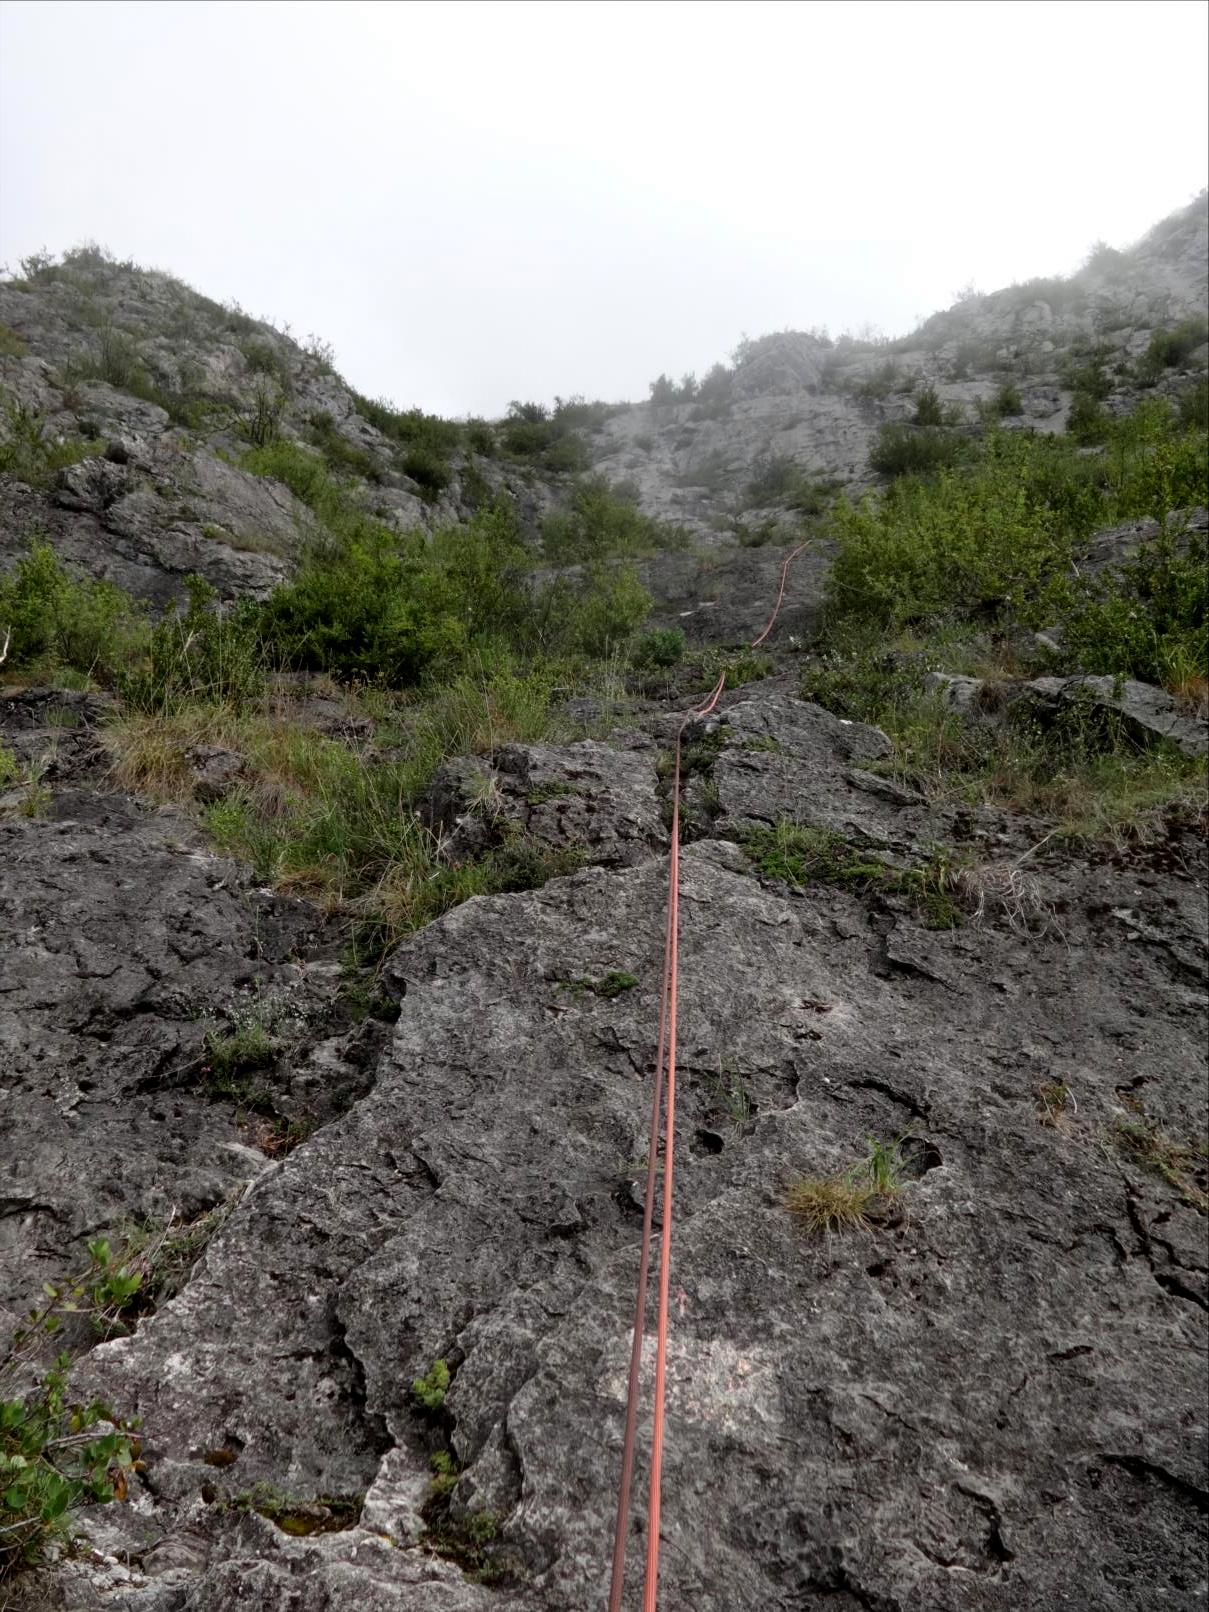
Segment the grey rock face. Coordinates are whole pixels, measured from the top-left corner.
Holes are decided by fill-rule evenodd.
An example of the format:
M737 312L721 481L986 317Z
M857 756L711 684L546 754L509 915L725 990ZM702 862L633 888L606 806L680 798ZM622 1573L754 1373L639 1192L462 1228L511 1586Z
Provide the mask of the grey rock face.
M435 779L424 815L429 826L441 834L446 854L453 860L473 855L516 834L560 850L581 850L588 860L606 865L628 865L644 859L666 842L657 793L653 750L637 754L589 740L567 746L534 745L502 747L490 761L466 760L446 764Z
M283 962L288 949L315 928L310 910L256 894L245 872L203 850L195 830L174 812L148 812L121 798L66 789L53 797L49 818L0 817L0 1068L4 1093L0 1177L0 1328L6 1335L46 1279L78 1265L85 1239L141 1221L188 1220L213 1207L268 1163L250 1148L230 1103L215 1102L201 1087L203 1018L258 993L258 982L286 994L306 991L302 971Z
M1190 714L1166 691L1129 679L1115 679L1109 676L1042 677L1025 684L1025 692L1037 703L1054 711L1077 702L1089 702L1117 713L1129 731L1144 741L1160 738L1173 743L1188 756L1204 756L1209 750L1209 720Z
M613 861L522 895L471 900L399 947L384 975L400 1017L352 1105L275 1164L234 1149L230 1115L173 1076L197 1042L191 1014L246 988L252 972L285 990L299 966L254 956L246 888L229 864L171 844L180 822L113 803L94 817L7 824L4 933L14 942L0 1006L14 1092L6 1184L10 1291L37 1274L10 1261L37 1228L50 1251L128 1211L188 1195L200 1205L252 1179L182 1292L128 1337L99 1345L78 1364L79 1385L142 1417L147 1478L135 1505L106 1507L88 1520L98 1558L60 1573L47 1606L206 1612L250 1599L262 1608L479 1609L499 1598L431 1554L430 1454L445 1448L461 1470L450 1504L453 1523L489 1512L511 1604L530 1612L603 1609L621 1429L667 868L661 855L633 861L657 821L650 752L531 746L501 751L491 772L510 811L581 769L617 822L596 844ZM1062 923L1038 937L994 921L932 933L899 901L763 882L737 845L707 838L684 852L674 1288L662 1601L669 1612L732 1612L832 1598L839 1605L1043 1612L1067 1602L1124 1612L1192 1605L1200 1582L1207 1282L1201 1217L1168 1182L1137 1165L1110 1140L1142 1094L1148 1119L1174 1136L1194 1134L1203 1114L1201 887L1191 876L1037 860L1034 878ZM888 853L919 855L954 827L874 770L887 740L765 685L731 697L710 739L725 830L793 814ZM848 1169L873 1137L903 1141L907 1181L895 1212L869 1232L810 1239L782 1206L792 1180ZM296 1499L364 1494L358 1524L302 1540L220 1501L262 1483ZM420 1409L410 1385L443 1358L453 1379L437 1419ZM1037 1088L1058 1081L1076 1098L1058 1125L1047 1125ZM322 1082L323 1043L302 1067Z

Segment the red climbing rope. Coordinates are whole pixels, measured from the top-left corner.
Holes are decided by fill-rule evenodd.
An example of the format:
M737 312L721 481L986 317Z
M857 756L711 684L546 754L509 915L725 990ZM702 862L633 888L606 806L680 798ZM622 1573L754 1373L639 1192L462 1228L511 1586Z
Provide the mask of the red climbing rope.
M621 1612L626 1545L637 1431L638 1404L660 1141L663 1145L663 1185L660 1230L659 1295L643 1612L657 1612L660 1541L661 1487L664 1438L674 1160L680 871L680 815L682 740L687 727L713 713L725 687L724 671L706 702L685 715L676 737L671 791L672 811L665 948L657 1052L653 1087L642 1239L638 1276L608 1612ZM783 602L790 564L807 545L803 542L788 555L782 565L778 595L766 628L749 646L756 649L771 634Z

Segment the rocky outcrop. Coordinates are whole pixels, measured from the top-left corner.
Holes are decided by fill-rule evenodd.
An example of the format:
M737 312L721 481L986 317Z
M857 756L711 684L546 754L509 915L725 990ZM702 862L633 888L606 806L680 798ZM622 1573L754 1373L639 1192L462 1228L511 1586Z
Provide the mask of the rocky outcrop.
M883 736L791 698L774 682L728 696L716 727L688 737L705 763L716 818L684 856L676 1226L662 1606L716 1612L829 1599L837 1605L1045 1611L1068 1600L1123 1612L1187 1604L1200 1570L1207 1303L1202 1221L1193 1200L1114 1141L1128 1124L1193 1136L1203 1107L1197 851L1187 843L1167 874L1034 858L1035 893L1057 919L1043 936L1000 917L936 932L899 896L766 880L733 838L788 813L899 862L964 832L971 865L990 869L1031 845L1028 827L993 815L958 825L875 773ZM558 813L579 811L574 778L592 778L599 865L530 893L469 901L398 948L383 977L399 1016L353 1103L274 1163L239 1141L230 1108L196 1090L196 1017L250 990L291 990L307 975L304 908L267 908L230 864L198 852L177 820L117 803L8 824L6 936L23 937L3 995L11 1083L7 1245L42 1248L41 1266L127 1210L214 1203L235 1183L250 1182L177 1298L79 1363L85 1386L142 1417L145 1474L136 1497L88 1519L95 1554L62 1566L44 1606L206 1612L252 1597L261 1608L478 1609L501 1602L536 1612L602 1608L621 1431L665 891L651 754L637 741L608 760L597 746L511 747L483 774L530 831L558 836ZM783 1206L793 1180L848 1169L875 1138L900 1139L906 1181L893 1214L869 1231L810 1238ZM294 1538L273 1516L328 1516L340 1501L343 1529ZM437 1412L411 1390L439 1359L452 1380ZM443 1450L457 1483L434 1513L432 1453ZM8 1266L13 1297L38 1274ZM1044 1092L1068 1092L1056 1120Z

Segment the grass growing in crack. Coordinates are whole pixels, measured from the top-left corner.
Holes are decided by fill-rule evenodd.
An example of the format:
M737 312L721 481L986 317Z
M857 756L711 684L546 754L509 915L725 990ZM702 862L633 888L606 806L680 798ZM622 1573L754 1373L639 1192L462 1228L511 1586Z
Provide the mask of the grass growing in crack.
M801 1224L808 1234L817 1235L848 1230L872 1230L876 1212L896 1197L901 1189L903 1176L902 1139L888 1144L871 1138L869 1154L843 1174L820 1177L806 1177L792 1183L785 1194L785 1207Z
M1078 1111L1073 1094L1065 1081L1051 1080L1040 1083L1035 1089L1040 1121L1048 1128L1061 1129L1068 1118Z
M770 828L750 829L742 843L749 857L766 877L778 879L801 888L815 882L859 893L871 891L904 896L921 915L927 928L942 929L958 927L964 920L959 879L948 856L940 852L929 861L906 869L896 868L850 845L843 836L829 829L807 826L784 820Z
M578 995L590 993L608 1000L612 1000L624 992L636 988L640 982L636 976L621 970L611 970L599 979L578 978L558 982L561 988L571 991Z
M736 1063L730 1059L720 1061L718 1072L712 1083L712 1092L716 1108L727 1118L736 1131L743 1132L751 1122L753 1111L753 1103L745 1081Z
M1112 1133L1112 1139L1119 1151L1134 1164L1161 1178L1176 1190L1186 1202L1202 1213L1209 1213L1209 1195L1204 1184L1209 1153L1209 1142L1181 1143L1164 1133L1154 1121L1140 1120L1117 1120Z

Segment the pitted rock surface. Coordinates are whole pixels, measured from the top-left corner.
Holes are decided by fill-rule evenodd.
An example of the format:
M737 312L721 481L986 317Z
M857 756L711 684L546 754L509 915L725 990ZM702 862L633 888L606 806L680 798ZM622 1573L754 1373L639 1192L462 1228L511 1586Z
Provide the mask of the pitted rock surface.
M1112 910L1135 877L1106 867L1058 876L1073 909L1060 936L1037 939L997 925L938 934L837 891L762 885L736 846L706 841L685 851L683 904L681 1074L662 1605L679 1612L833 1603L919 1610L1190 1607L1201 1579L1206 1322L1201 1217L1164 1182L1133 1169L1101 1139L1137 1095L1173 1131L1195 1126L1202 1099L1201 991L1160 944L1121 945ZM447 1442L462 1467L454 1508L492 1511L524 1568L505 1601L529 1612L603 1608L620 1439L658 972L664 869L659 858L624 871L592 869L529 894L469 901L398 949L387 972L401 1012L371 1093L257 1180L218 1235L185 1291L130 1338L99 1346L83 1363L87 1384L142 1414L152 1502L138 1519L109 1507L104 1524L148 1545L194 1529L211 1553L173 1592L152 1581L111 1597L119 1608L216 1607L238 1590L272 1611L298 1606L289 1576L200 1496L271 1482L296 1495L368 1490L361 1526L328 1542L281 1545L287 1558L328 1564L307 1575L306 1607L335 1608L353 1583L367 1607L478 1607L443 1575L421 1580L429 1430L408 1388L439 1357L451 1364ZM912 1136L900 1213L871 1234L807 1240L780 1203L794 1177L843 1169L862 1155L869 1135ZM1042 1125L1036 1087L1057 1078L1077 1093L1078 1111L1056 1129ZM1195 934L1201 891L1187 881L1165 926ZM610 999L569 986L617 969L639 981ZM204 1459L214 1449L237 1452L220 1473Z
M628 750L590 740L564 746L541 744L503 746L489 759L465 758L446 764L434 778L423 814L429 826L441 834L445 855L454 860L477 854L511 835L535 840L555 850L575 850L593 863L618 867L646 859L667 842L658 798L654 747L648 741L642 749Z
M315 929L317 915L299 904L260 895L242 868L205 850L195 828L175 812L146 810L121 797L67 790L53 797L48 817L0 817L0 1081L4 1089L0 1175L0 1310L6 1335L48 1279L78 1265L85 1241L142 1219L191 1218L221 1202L268 1163L249 1148L230 1103L217 1103L199 1089L204 1020L265 987L298 992L305 982L285 956Z

